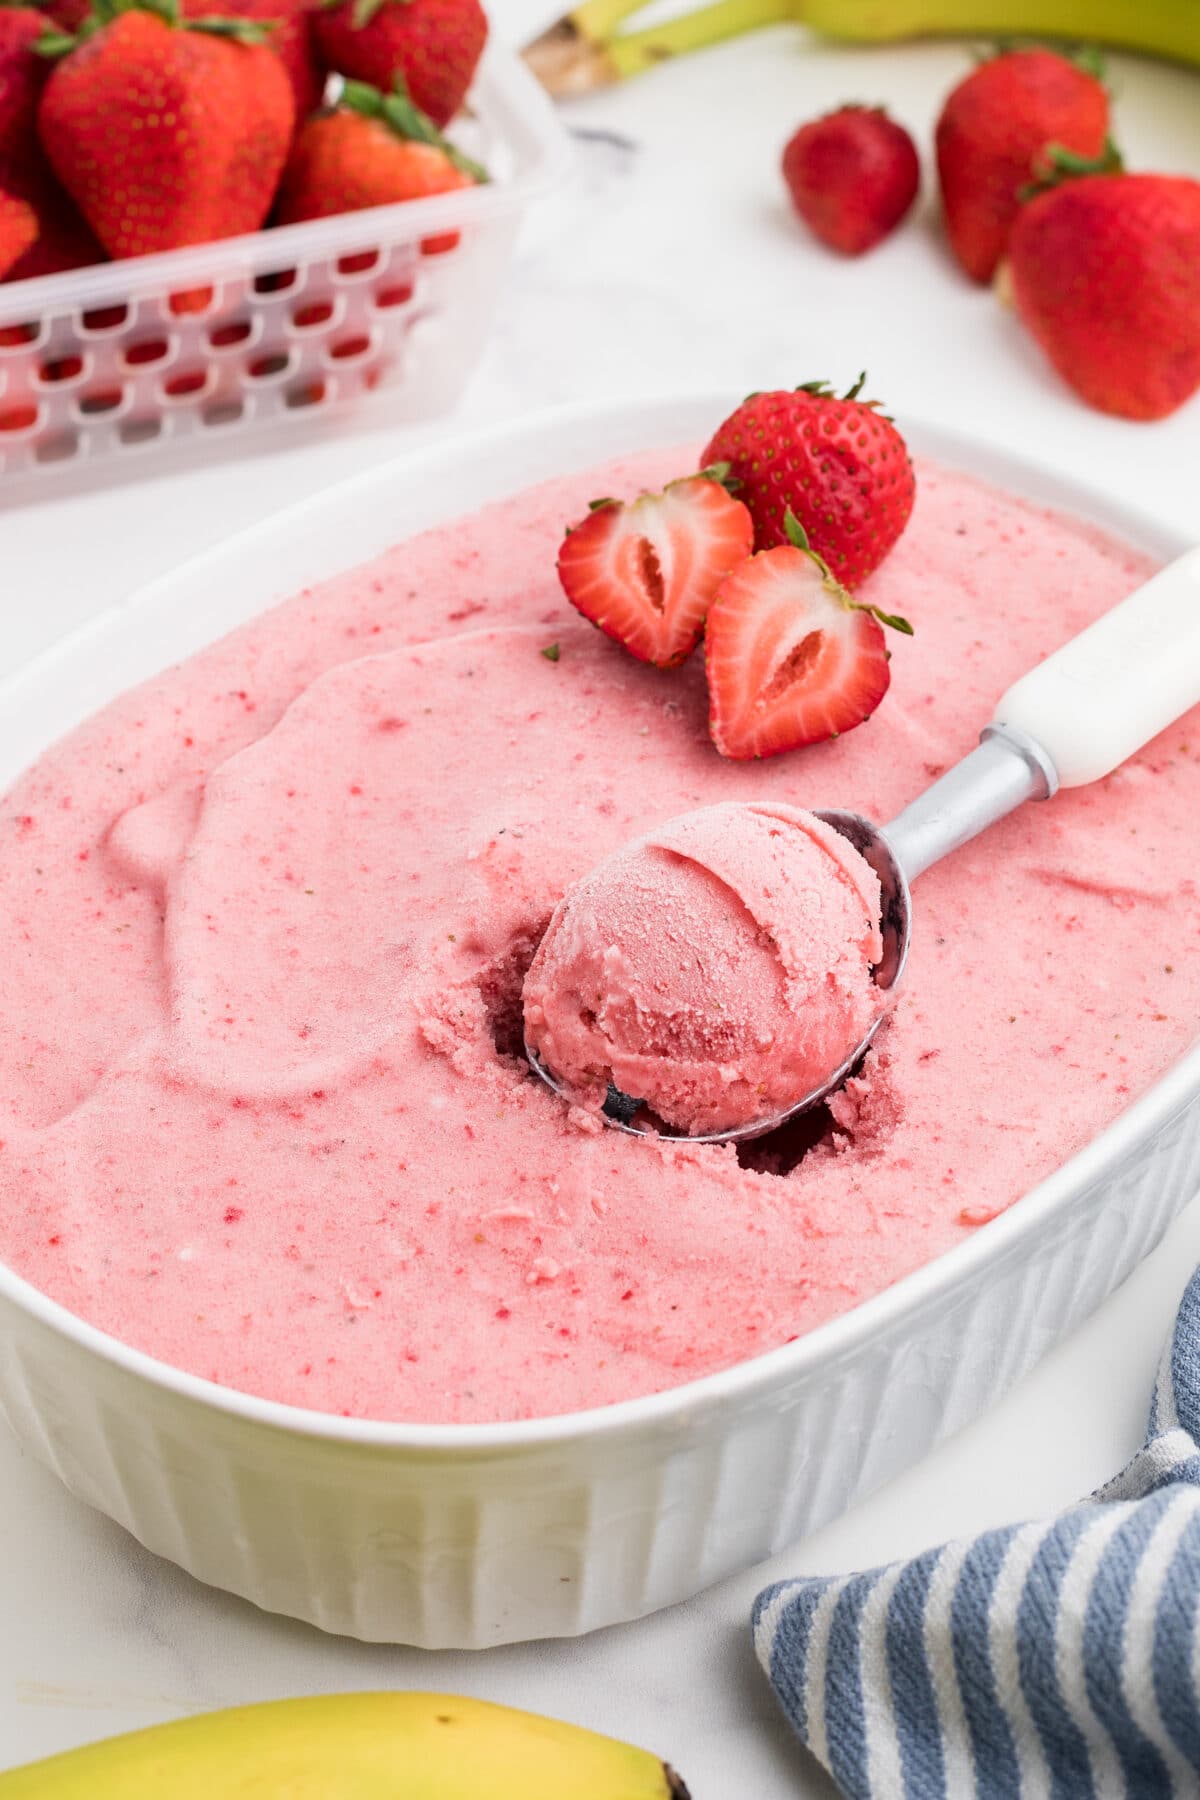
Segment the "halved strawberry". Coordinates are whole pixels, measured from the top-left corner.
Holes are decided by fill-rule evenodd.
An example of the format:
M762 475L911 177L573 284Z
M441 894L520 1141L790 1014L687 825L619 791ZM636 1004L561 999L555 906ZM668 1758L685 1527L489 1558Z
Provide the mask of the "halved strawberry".
M645 494L630 502L594 501L589 516L566 535L558 556L558 575L569 600L585 617L638 658L664 669L679 665L695 648L717 586L735 565L749 557L753 544L753 524L748 509L722 486L728 467L720 465L672 483L661 494Z
M705 656L710 698L710 734L719 753L734 760L763 757L834 737L863 722L877 708L890 683L889 659L882 624L912 634L907 621L854 601L809 546L801 527L789 511L787 518L790 543L759 553L733 571L721 585L708 614Z

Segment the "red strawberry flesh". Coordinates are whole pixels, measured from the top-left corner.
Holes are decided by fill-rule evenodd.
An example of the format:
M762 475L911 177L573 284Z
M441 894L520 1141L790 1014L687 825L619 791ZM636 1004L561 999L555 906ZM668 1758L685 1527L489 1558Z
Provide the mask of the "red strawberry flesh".
M737 760L764 757L829 739L862 723L878 706L889 686L890 672L883 630L877 619L839 593L807 552L785 545L757 555L734 571L722 584L708 616L705 656L710 695L710 733L720 754Z
M724 576L752 552L752 524L747 509L715 480L700 475L671 484L662 494L644 495L629 503L601 503L565 538L558 559L559 580L575 608L638 659L668 669L691 654L700 636L712 597Z

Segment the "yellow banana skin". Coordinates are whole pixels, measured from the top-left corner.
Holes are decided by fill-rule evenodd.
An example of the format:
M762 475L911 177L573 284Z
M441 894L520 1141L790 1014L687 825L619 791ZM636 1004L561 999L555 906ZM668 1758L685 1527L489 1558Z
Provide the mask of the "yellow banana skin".
M136 1732L0 1774L0 1800L687 1800L687 1789L662 1762L647 1752L562 1722L468 1698L424 1692L378 1692L289 1700L212 1713Z
M1052 0L801 0L796 14L814 29L832 36L861 40L884 41L928 34L1041 37L1098 42L1200 65L1200 4L1195 0Z

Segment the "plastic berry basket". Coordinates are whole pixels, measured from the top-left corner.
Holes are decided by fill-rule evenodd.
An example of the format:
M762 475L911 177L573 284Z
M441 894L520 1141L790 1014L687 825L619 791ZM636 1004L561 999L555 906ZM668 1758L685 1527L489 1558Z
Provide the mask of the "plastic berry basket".
M136 458L159 461L176 448L289 430L327 416L345 415L376 389L388 388L391 420L429 419L453 407L482 350L517 231L529 203L563 171L566 136L545 94L515 55L493 45L483 60L464 115L450 135L490 169L488 185L252 234L242 237L0 286L0 498L16 477L46 481L105 462L112 477Z

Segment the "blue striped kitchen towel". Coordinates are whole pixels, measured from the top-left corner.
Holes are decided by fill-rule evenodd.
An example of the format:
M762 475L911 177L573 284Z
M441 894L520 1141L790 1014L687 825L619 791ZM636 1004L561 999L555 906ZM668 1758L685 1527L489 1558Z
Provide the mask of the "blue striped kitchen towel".
M1083 1502L1050 1519L990 1531L863 1574L784 1581L760 1593L753 1612L756 1651L795 1730L851 1800L1155 1800L1200 1795L1200 1278L1197 1270L1186 1291L1155 1384L1146 1445L1120 1475Z

